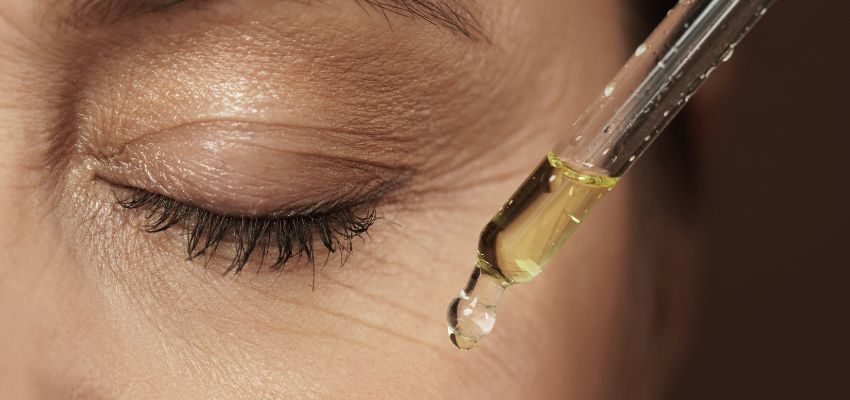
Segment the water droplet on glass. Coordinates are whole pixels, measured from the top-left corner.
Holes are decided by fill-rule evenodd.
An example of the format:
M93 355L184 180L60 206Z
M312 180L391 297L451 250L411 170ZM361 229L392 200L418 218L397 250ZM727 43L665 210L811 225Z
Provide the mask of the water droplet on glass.
M615 83L611 82L613 83L609 83L605 88L603 94L606 97L608 97L614 92L615 88Z
M723 53L721 57L720 62L725 62L729 61L732 57L734 53L734 48L730 47Z

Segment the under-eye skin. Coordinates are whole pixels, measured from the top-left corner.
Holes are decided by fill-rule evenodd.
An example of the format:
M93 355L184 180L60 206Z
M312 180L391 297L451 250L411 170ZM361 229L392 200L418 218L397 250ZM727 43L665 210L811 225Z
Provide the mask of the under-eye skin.
M364 235L377 219L375 207L367 208L365 212L356 212L363 206L337 206L332 209L284 216L229 216L184 203L162 195L133 187L122 193L115 192L118 205L129 210L139 209L144 212L144 231L150 233L162 232L171 229L181 229L186 242L186 251L189 260L204 259L208 261L218 252L227 247L229 251L227 258L233 257L224 273L238 274L251 260L257 260L259 267L267 264L272 270L281 270L292 258L303 257L313 264L317 255L317 244L327 250L326 263L332 253L338 253L342 265L353 249L353 240Z

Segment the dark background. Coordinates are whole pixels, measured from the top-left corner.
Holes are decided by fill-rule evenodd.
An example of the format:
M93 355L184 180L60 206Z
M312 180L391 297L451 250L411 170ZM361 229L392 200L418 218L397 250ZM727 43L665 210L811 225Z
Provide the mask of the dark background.
M699 268L694 272L695 298L686 345L665 389L667 399L850 399L850 236L850 180L844 173L850 154L850 2L780 0L738 48L731 62L721 67L680 117L670 133L688 155L688 199L701 245ZM661 2L648 19L658 22L673 2Z

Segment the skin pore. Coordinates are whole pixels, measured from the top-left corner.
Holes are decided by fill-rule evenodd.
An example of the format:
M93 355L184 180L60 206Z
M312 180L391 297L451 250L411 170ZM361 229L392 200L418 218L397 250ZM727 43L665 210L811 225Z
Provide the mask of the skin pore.
M617 355L647 324L626 325L632 310L648 302L646 293L629 284L626 257L628 183L612 193L537 281L509 289L499 309L499 327L472 352L459 352L447 340L444 321L447 303L465 283L475 254L478 232L622 63L625 51L623 12L616 1L444 1L437 11L424 1L254 0L163 1L122 9L118 0L83 6L84 0L4 0L0 7L0 191L0 343L0 386L14 398L607 398L626 367ZM115 199L130 188L140 189L219 214L249 219L350 207L356 212L374 209L378 218L341 266L338 257L317 247L314 269L305 257L291 259L282 271L268 269L256 253L240 275L222 275L230 263L227 243L210 259L187 260L186 243L178 228L158 233L144 233L145 209L123 209Z

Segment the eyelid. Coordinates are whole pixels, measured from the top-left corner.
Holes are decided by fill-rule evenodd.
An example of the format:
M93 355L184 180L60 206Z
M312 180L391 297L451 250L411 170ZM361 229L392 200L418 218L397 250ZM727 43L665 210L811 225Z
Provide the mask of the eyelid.
M259 253L261 267L267 255L276 253L269 268L282 269L289 260L304 255L312 264L315 259L315 246L318 242L330 253L339 252L341 265L353 249L353 238L362 237L377 219L375 207L359 216L352 208L338 208L333 211L279 217L257 216L227 216L177 201L168 197L136 188L125 188L125 196L116 193L116 202L125 209L147 209L143 229L149 233L156 233L182 226L188 259L193 260L200 257L206 257L208 262L219 250L223 243L232 248L232 260L224 273L238 274Z
M403 156L382 149L379 141L355 140L350 133L332 135L308 128L285 127L239 122L217 121L186 125L137 138L116 147L113 143L101 143L92 149L101 161L98 174L109 182L119 185L138 187L207 209L230 215L285 215L324 210L338 206L353 206L366 202L373 202L402 187L415 172L394 159Z

